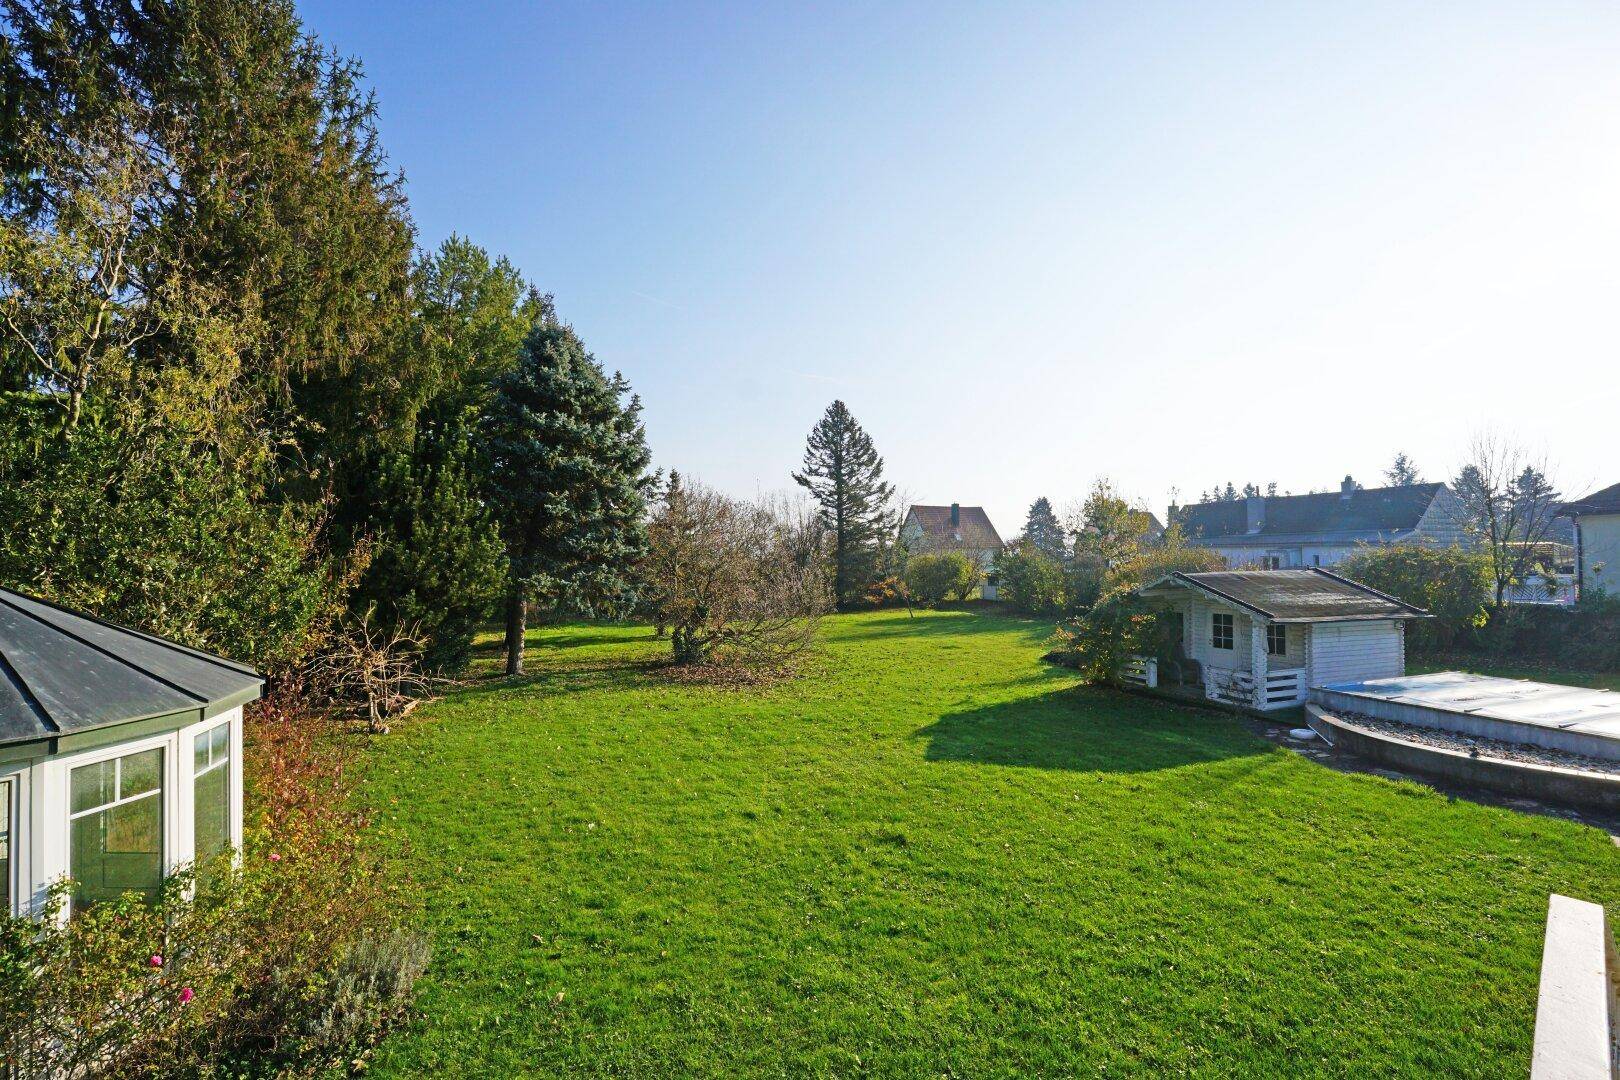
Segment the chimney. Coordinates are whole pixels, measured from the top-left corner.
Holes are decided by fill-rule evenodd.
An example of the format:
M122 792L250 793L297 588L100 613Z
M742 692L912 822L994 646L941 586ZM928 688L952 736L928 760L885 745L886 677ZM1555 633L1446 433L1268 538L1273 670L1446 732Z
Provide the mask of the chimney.
M1341 501L1348 501L1358 487L1352 476L1347 474L1341 484Z
M1258 533L1263 527L1265 523L1266 496L1260 495L1246 497L1247 532L1251 534Z
M958 527L960 523L960 505L957 503L952 503L950 507L950 517L952 528Z

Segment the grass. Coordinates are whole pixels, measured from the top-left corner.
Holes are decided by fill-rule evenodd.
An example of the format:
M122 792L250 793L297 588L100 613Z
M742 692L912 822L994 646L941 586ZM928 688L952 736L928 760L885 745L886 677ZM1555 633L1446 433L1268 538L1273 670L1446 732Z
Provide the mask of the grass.
M1493 1077L1527 1072L1546 899L1552 890L1606 903L1620 900L1620 854L1600 830L1448 799L1417 785L1335 772L1256 739L1235 718L1076 686L1072 674L1040 663L1045 626L965 612L839 616L814 671L794 682L738 690L671 684L652 665L665 650L645 628L571 627L534 634L533 677L459 691L371 746L367 785L392 843L424 887L437 956L419 994L419 1018L382 1045L375 1075L995 1076L1198 1073L1288 1076L1411 1073Z

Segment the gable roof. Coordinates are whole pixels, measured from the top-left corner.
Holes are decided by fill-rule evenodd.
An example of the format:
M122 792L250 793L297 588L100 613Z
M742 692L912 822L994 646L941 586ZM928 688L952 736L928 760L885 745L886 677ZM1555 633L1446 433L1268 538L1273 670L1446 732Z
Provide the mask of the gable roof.
M1164 596L1180 589L1191 589L1278 623L1302 623L1427 618L1427 612L1367 586L1322 569L1313 567L1301 569L1196 573L1175 572L1138 590L1143 596Z
M1620 484L1616 484L1578 500L1563 504L1558 509L1558 514L1569 515L1620 514Z
M973 550L1000 550L1004 545L982 506L959 505L959 524L953 529L951 521L951 506L914 504L909 509L906 521L920 526L929 545L943 547L956 547ZM960 540L954 535L960 531Z
M1209 502L1183 507L1177 515L1189 540L1240 539L1249 538L1266 541L1302 538L1320 538L1342 540L1387 540L1416 529L1430 507L1446 486L1440 482L1414 485L1353 490L1347 497L1340 491L1291 496L1265 496L1264 519L1258 530L1249 532L1247 500Z
M0 745L38 740L181 712L214 711L258 697L263 680L249 667L157 637L118 626L0 588Z

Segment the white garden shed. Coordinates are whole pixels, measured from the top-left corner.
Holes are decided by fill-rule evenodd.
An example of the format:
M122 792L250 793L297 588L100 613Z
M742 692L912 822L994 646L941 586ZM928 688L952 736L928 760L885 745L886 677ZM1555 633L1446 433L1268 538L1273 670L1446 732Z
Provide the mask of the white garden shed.
M0 588L0 907L16 915L40 911L53 884L72 879L71 905L75 910L131 891L153 896L169 872L242 843L242 705L260 695L263 680L249 667Z
M1196 573L1176 572L1143 587L1138 593L1156 607L1171 613L1178 623L1169 656L1143 661L1135 673L1138 680L1156 687L1190 689L1210 700L1266 711L1301 706L1313 686L1401 676L1405 674L1405 625L1409 620L1428 617L1423 610L1319 567L1298 569Z

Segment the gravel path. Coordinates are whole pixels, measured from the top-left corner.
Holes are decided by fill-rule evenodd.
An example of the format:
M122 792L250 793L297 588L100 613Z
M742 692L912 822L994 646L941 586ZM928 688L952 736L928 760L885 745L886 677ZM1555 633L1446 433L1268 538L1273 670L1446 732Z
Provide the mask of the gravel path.
M1620 762L1525 744L1498 740L1378 718L1359 713L1334 712L1334 716L1355 726L1377 733L1423 745L1466 753L1475 756L1620 776Z

